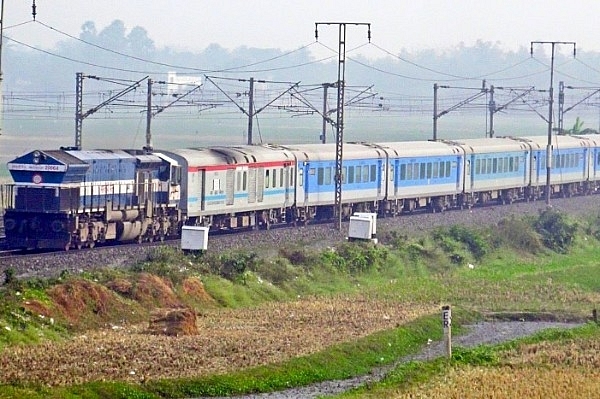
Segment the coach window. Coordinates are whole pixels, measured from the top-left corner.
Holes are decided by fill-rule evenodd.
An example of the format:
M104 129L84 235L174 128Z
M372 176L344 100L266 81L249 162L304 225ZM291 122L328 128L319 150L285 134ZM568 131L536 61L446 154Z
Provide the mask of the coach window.
M238 191L238 193L241 189L241 173L239 170L236 174L236 191Z
M247 190L247 171L244 171L243 174L242 190L245 191Z
M354 184L354 166L349 166L348 169L348 183L352 184L353 182Z
M331 167L327 167L325 168L324 169L324 179L323 183L326 185L331 185L332 181L331 179L332 175L332 169Z
M435 179L438 178L439 174L439 164L438 162L434 162L433 165L432 177Z
M347 168L345 165L342 169L342 184L346 184L347 182Z
M369 166L366 165L362 167L362 182L366 182L365 183L369 181Z
M376 180L377 176L377 166L375 165L371 165L370 170L370 181L373 182Z
M299 172L298 182L298 186L301 187L303 186L303 169L300 169Z
M425 164L424 162L419 164L419 179L425 179L426 177L426 162Z
M269 188L270 184L270 170L267 169L265 172L265 188Z
M213 179L213 191L215 192L219 192L221 188L220 179Z
M356 166L355 169L355 179L354 179L356 183L361 183L361 166Z
M493 158L493 162L492 173L497 173L498 171L498 160L497 158Z
M292 186L294 185L294 178L295 168L291 167L289 171L289 185Z
M277 170L275 169L273 169L272 172L272 187L274 188L276 187L277 177L276 179L277 172L276 174Z
M406 169L406 164L401 164L400 167L400 180L406 180L407 176L406 177L406 173L407 167Z
M481 174L481 160L479 159L477 159L475 165L475 174Z
M324 169L321 167L319 167L317 171L317 184L319 185L323 185L324 179Z
M413 164L408 164L407 167L406 179L408 180L412 180L413 178Z
M450 161L446 161L446 176L449 177L450 177L451 173L451 163Z
M280 171L280 182L279 186L282 187L284 186L284 176L283 169L278 170Z

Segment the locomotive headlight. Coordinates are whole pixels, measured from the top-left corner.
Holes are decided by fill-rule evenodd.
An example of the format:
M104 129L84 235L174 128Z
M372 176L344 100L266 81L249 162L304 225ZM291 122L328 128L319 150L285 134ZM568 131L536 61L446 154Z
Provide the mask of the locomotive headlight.
M34 151L33 154L33 161L36 165L37 164L40 162L40 158L41 154L40 151Z

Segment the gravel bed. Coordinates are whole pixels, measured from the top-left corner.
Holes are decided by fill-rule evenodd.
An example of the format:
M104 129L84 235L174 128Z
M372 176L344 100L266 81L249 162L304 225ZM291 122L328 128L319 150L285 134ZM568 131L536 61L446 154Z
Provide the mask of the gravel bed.
M15 276L19 278L39 276L44 277L58 276L64 270L74 273L96 267L124 267L137 263L146 259L153 246L129 246L102 247L91 250L60 252L23 257L0 258L0 280L4 275L3 271L10 267L16 271ZM210 237L209 252L219 252L241 250L254 250L260 253L273 252L286 245L303 245L318 248L335 245L345 239L349 226L344 222L341 232L334 228L334 224L311 225L297 228L277 228L267 231L254 231ZM504 218L513 215L517 217L536 214L547 207L544 201L537 201L501 206L476 207L470 210L456 210L439 213L422 213L391 218L378 219L378 231L391 230L399 230L408 235L415 235L439 226L456 224L468 226L477 226L494 225ZM600 196L593 195L580 197L553 199L551 203L554 209L573 215L588 217L596 217L600 212ZM154 245L179 245L175 243L161 244Z
M228 397L239 399L306 399L315 398L327 395L336 395L369 383L373 383L381 380L397 365L411 361L424 361L431 360L445 355L445 342L435 341L426 346L417 354L402 358L392 365L375 369L366 375L344 380L327 381L304 387L290 389L272 393L256 394ZM453 337L452 341L453 347L470 348L485 344L496 344L531 335L542 330L551 328L568 329L581 325L576 323L548 322L503 322L483 322L467 327L467 332L460 336Z

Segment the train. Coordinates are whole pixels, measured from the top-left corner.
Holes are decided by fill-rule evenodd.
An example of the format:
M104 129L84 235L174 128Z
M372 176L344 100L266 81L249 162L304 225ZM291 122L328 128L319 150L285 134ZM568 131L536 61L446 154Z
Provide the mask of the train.
M7 166L13 181L5 186L4 223L7 247L17 249L79 249L109 242L154 241L179 236L184 225L209 227L209 232L269 228L278 224L301 225L338 216L347 219L355 212L374 212L380 217L389 217L421 210L440 212L454 208L466 208L488 203L509 204L515 201L532 201L547 195L573 196L597 192L600 185L600 135L553 135L550 148L546 136L505 137L453 140L386 142L346 142L342 146L341 204L336 204L336 143L314 144L213 146L165 150L83 150L69 147L56 150L32 150L10 161ZM551 167L549 186L547 177L548 161Z

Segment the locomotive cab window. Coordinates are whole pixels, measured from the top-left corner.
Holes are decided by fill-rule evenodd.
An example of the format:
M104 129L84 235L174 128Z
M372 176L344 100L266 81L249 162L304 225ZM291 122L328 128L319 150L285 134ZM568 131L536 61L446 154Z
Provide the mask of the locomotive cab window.
M173 185L177 185L181 184L182 174L182 170L181 166L177 165L171 165L171 174L170 178L172 186Z

